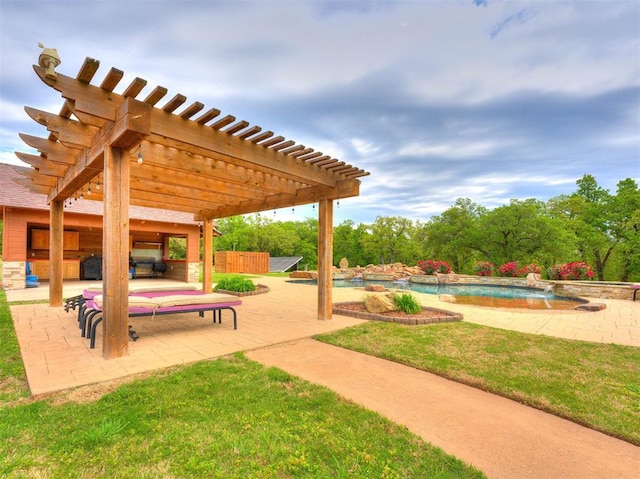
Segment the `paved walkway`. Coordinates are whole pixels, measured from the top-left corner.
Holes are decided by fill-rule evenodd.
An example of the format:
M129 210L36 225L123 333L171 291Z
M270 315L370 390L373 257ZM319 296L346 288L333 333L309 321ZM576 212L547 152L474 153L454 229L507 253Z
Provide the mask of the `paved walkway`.
M36 395L241 351L253 359L280 367L308 380L322 384L404 425L430 442L485 471L489 477L504 478L639 478L640 448L496 396L404 366L326 345L307 339L313 335L359 324L361 320L334 315L333 321L317 321L316 316L316 289L307 285L283 284L285 279L266 277L258 281L272 287L268 294L244 298L239 311L239 327L234 332L230 317L223 318L223 324L212 324L191 315L164 316L132 320L141 338L136 342L129 342L129 356L107 361L102 358L100 343L95 350L89 349L87 340L80 338L74 314L44 305L16 305L11 308L31 391ZM462 312L466 321L502 328L574 339L640 346L640 301L598 300L607 304L607 309L597 312L554 312L497 310L441 302L433 295L419 294L422 304ZM9 302L48 296L47 287L21 292L6 292ZM334 289L334 302L361 299L364 292L351 288ZM83 290L84 283L65 284L65 297Z
M451 454L483 471L489 478L520 479L588 479L619 478L637 479L640 475L640 448L554 416L501 397L412 368L305 338L299 341L248 352L248 357L264 364L277 367L311 382L326 386L346 398L406 426L409 430Z

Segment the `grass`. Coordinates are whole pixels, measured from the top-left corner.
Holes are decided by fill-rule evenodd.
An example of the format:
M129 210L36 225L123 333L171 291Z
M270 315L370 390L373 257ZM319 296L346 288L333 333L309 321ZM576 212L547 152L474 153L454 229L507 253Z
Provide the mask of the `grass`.
M5 294L0 291L0 438L0 478L76 477L81 478L115 477L122 478L390 478L485 478L483 474L422 440L407 430L374 413L341 398L327 389L296 378L276 368L269 368L248 360L241 354L155 372L127 383L82 388L40 399L24 399L29 394Z
M29 396L29 391L26 379L26 376L15 331L4 291L0 290L0 405L8 401L15 401Z
M391 323L369 322L362 325L317 337L321 341L415 367L501 395L640 445L640 348L620 345L583 342L515 332L466 323L446 323L422 326L407 326Z
M380 416L339 398L328 390L300 380L274 368L266 368L239 355L173 369L125 384L95 401L86 403L41 401L0 409L0 477L107 477L130 478L172 477L189 478L282 478L286 477L391 478L480 478L484 476Z

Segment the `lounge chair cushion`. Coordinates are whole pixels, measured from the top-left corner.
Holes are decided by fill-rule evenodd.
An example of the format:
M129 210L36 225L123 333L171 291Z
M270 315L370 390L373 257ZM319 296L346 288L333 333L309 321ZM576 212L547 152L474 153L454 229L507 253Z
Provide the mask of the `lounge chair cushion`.
M162 292L183 291L196 291L201 290L202 286L201 285L187 284L181 284L179 285L174 285L166 286L162 285L154 286L130 286L129 291L130 294L133 295L140 293Z
M167 308L177 306L202 305L206 305L228 303L236 303L240 300L235 296L226 294L214 293L195 295L190 294L182 295L172 295L156 297L132 296L128 296L128 302L129 308L147 308L150 310L156 310L162 308ZM93 298L94 305L101 310L103 306L103 295L98 295Z
M136 307L154 309L158 306L156 303L155 298L150 298L135 296L129 296L129 307ZM102 309L103 305L103 295L98 295L93 298L94 305L99 309Z
M214 304L234 302L238 301L237 297L232 295L217 293L208 293L210 294L194 295L172 295L153 298L156 302L157 306L161 308L176 306L195 305Z

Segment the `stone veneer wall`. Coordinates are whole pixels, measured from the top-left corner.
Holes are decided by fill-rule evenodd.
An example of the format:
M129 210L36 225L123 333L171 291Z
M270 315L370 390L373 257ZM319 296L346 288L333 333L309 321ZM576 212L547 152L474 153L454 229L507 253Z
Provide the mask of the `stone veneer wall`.
M4 290L14 290L25 289L26 285L25 281L26 279L26 266L24 261L4 261L2 265L2 286Z
M188 282L191 283L197 283L200 281L199 277L200 273L200 263L198 262L192 262L188 263Z

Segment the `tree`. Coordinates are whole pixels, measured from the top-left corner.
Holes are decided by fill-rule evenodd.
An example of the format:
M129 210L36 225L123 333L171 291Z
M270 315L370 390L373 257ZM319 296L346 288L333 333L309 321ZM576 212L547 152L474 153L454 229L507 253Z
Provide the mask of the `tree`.
M545 204L535 199L511 200L509 205L502 206L486 213L479 218L477 231L481 232L474 240L474 248L485 256L487 260L498 265L513 261L524 263L535 259L543 260L556 250L560 242L567 239L562 233L562 229L559 223L551 221L547 214Z
M292 221L283 223L283 228L291 234L296 236L299 240L294 244L293 251L293 255L303 257L302 263L305 268L317 269L317 251L318 229L318 219L308 218L303 221L292 222Z
M486 209L474 203L469 198L458 198L453 206L445 211L439 216L434 217L428 222L426 234L429 253L432 258L449 262L455 272L470 272L474 262L478 259L476 244L482 241L481 236L478 232L478 222L481 216L487 213Z
M627 178L617 184L617 193L612 199L612 203L610 223L612 231L611 235L619 240L618 255L620 265L617 277L622 281L634 281L640 278L640 189L634 180Z
M592 264L597 275L598 280L603 281L605 267L611 255L620 239L615 236L612 229L613 200L608 191L600 187L592 175L585 175L577 181L578 191L571 195L574 212L580 218L574 224L578 227L575 231L585 262Z
M334 228L334 235L333 252L334 264L338 264L343 257L346 257L352 266L369 264L374 260L368 256L364 246L367 241L367 237L370 236L365 225L360 224L356 227L352 220L346 220Z
M214 242L216 251L248 251L248 237L247 232L250 228L248 221L242 216L233 216L235 217L224 218L217 221L217 228L220 232L221 236L217 237Z
M407 253L410 246L410 236L412 224L411 220L397 216L393 217L377 217L375 223L369 227L371 235L365 239L364 245L373 256L379 258L379 262L383 264L406 260L412 260Z

